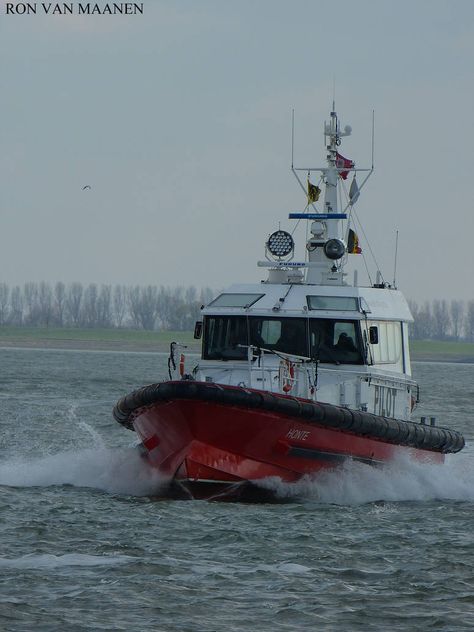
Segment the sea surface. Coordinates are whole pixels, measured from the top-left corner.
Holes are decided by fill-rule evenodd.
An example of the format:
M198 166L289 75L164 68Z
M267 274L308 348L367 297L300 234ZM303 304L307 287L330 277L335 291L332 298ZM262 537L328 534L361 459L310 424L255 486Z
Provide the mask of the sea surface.
M0 349L0 630L6 632L111 630L176 632L331 631L474 631L474 365L429 363L414 364L414 372L421 385L422 400L416 415L436 416L438 423L463 430L468 444L461 454L449 456L444 466L430 466L401 461L381 470L356 462L295 486L276 485L280 494L291 502L280 504L244 504L159 500L160 481L137 456L134 434L114 422L111 411L115 401L129 390L165 377L166 355L153 354Z

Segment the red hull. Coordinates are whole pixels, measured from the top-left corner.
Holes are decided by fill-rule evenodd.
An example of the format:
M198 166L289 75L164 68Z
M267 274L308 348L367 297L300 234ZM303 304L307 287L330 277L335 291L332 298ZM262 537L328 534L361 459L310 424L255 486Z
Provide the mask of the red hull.
M408 454L415 459L438 463L445 461L443 453L393 444L342 430L326 428L273 411L257 410L197 400L180 399L160 402L136 411L133 425L145 448L150 464L163 474L191 491L192 496L206 497L233 492L241 483L275 477L289 483L325 468L333 468L348 459L375 465L383 464L401 454Z

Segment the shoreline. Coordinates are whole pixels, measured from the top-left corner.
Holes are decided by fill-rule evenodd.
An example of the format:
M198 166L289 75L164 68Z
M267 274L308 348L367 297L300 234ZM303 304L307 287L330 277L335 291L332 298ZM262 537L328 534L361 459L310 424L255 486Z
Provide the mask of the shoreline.
M468 364L474 364L474 356L469 356L464 357L457 355L441 355L443 356L436 355L432 355L432 356L412 354L411 357L411 362L428 362L445 363Z
M54 338L36 338L0 337L0 349L28 349L86 351L105 351L141 353L169 353L170 341L151 341L109 340ZM412 362L433 362L474 364L474 355L469 354L437 353L416 352L412 350L411 357ZM200 343L186 341L186 353L200 354Z
M108 341L86 340L64 339L48 339L28 340L11 338L5 339L0 338L0 349L38 349L47 350L96 351L135 352L140 353L144 352L157 353L169 353L170 347L170 343L166 342L152 342L120 341L112 340ZM186 344L186 351L189 353L199 353L200 349L200 345L190 344Z

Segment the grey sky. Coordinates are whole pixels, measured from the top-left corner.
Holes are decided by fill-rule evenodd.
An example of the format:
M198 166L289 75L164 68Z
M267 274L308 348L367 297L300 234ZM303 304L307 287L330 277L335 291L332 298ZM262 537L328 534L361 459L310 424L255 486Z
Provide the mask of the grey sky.
M330 111L335 76L337 109L343 123L354 127L341 152L362 167L370 165L372 108L376 117L375 170L355 208L386 278L392 280L395 233L399 229L398 285L412 298L474 298L474 193L472 172L474 137L474 3L470 0L368 0L325 2L297 0L175 1L145 0L145 16L5 16L5 0L0 0L0 280L11 284L34 280L222 287L232 282L260 280L264 274L256 265L268 233L278 228L293 229L287 212L303 210L305 199L289 168L291 159L291 109L296 111L295 164L321 165L324 157L322 126ZM365 238L359 235L370 266L374 270ZM358 256L357 266L363 279L363 261ZM305 232L298 230L301 254Z

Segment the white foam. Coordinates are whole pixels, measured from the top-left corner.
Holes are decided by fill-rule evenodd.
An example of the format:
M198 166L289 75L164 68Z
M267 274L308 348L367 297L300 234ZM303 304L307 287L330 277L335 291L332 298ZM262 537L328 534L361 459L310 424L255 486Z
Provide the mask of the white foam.
M431 465L413 461L408 458L401 458L381 468L377 468L350 460L338 469L323 471L312 477L305 477L296 483L288 484L274 477L257 482L260 486L272 490L281 498L300 498L335 504L360 504L378 501L399 501L443 499L474 501L474 455L467 449L462 454L449 455L444 465ZM168 481L142 459L135 447L114 449L106 448L94 435L94 441L97 447L66 451L36 459L22 458L8 461L0 466L0 485L15 487L44 487L62 485L93 488L112 493L139 496L160 495Z
M43 568L50 569L74 566L88 566L116 565L134 562L137 560L130 556L121 555L109 556L98 556L83 554L66 554L58 556L50 554L30 554L15 558L0 558L0 568L35 569L39 569Z
M44 487L58 485L72 485L76 487L91 487L112 493L141 496L158 494L166 481L157 471L149 467L135 448L110 449L100 447L74 451L70 450L36 459L21 459L9 461L0 466L0 485L15 487Z
M282 498L301 498L336 504L360 504L378 501L426 501L436 499L447 499L465 501L474 501L474 487L472 483L474 472L474 459L467 453L449 456L444 464L437 465L415 462L404 456L381 468L377 468L357 462L348 462L339 468L323 471L311 477L306 477L294 484L283 483L277 479L268 479L260 484L272 490Z

